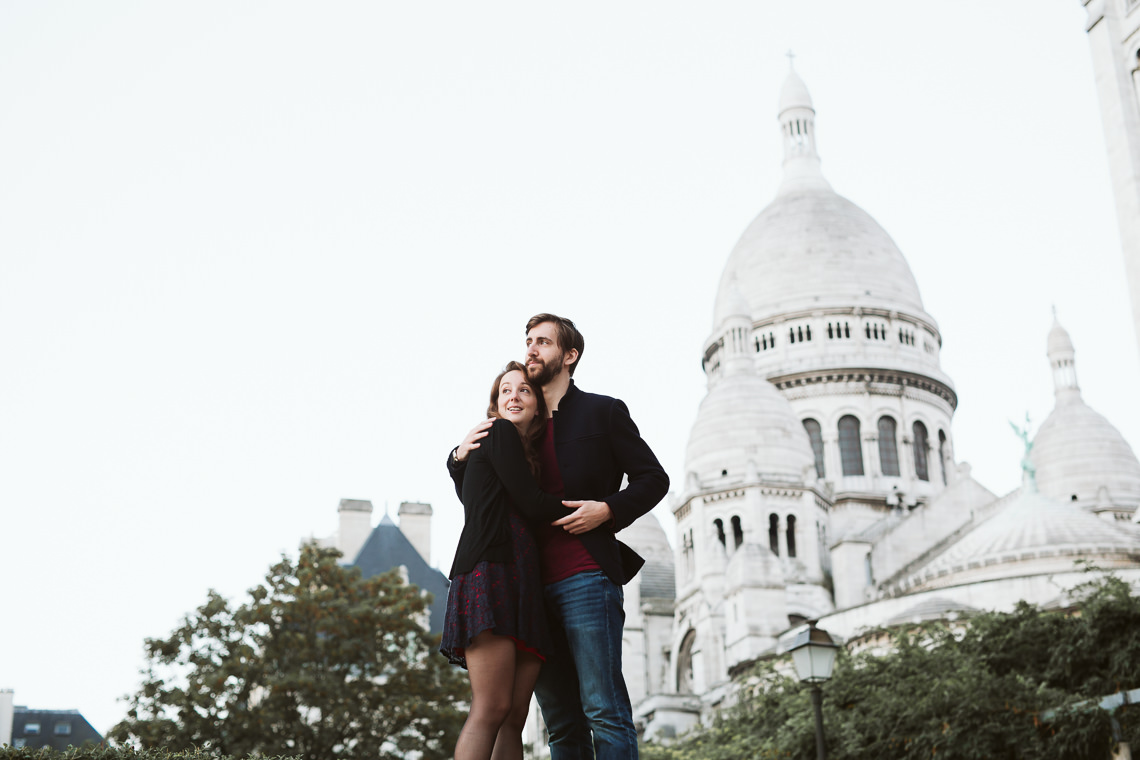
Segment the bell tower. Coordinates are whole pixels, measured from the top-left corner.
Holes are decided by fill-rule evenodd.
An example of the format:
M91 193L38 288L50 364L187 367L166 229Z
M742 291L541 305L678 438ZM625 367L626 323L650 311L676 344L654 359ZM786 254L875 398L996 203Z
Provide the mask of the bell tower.
M1134 318L1135 336L1140 346L1140 0L1080 0L1087 12L1086 26L1094 65L1095 83L1101 108L1122 247Z

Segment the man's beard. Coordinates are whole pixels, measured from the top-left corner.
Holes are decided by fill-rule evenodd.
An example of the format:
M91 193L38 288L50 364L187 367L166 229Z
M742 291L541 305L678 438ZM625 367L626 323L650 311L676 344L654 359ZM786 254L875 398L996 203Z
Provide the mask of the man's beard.
M527 375L530 382L541 387L549 383L560 373L562 366L564 357L564 353L560 353L552 363L527 364Z

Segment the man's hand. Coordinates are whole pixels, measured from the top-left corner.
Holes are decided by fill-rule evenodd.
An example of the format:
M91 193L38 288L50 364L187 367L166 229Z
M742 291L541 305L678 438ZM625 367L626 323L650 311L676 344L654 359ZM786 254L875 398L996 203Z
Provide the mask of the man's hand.
M554 522L553 525L562 527L571 534L576 535L588 532L612 520L614 515L607 503L595 501L586 500L584 501L563 501L563 506L576 510L569 515Z
M481 447L477 441L485 437L494 420L489 418L483 421L469 432L461 444L457 447L455 456L456 460L461 462L466 460L470 452L475 449Z

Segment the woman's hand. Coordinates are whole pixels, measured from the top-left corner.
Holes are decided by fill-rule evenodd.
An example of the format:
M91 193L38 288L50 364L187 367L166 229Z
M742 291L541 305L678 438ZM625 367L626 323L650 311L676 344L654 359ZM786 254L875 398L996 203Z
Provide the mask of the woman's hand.
M480 447L479 440L485 437L494 420L489 418L484 420L471 430L458 447L456 448L454 457L457 462L461 462L465 461L471 451Z

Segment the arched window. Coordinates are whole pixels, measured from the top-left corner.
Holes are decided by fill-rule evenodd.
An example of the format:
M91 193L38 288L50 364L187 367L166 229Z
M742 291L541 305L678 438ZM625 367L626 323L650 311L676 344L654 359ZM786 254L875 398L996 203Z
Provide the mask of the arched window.
M786 522L786 541L788 549L788 556L792 558L796 557L796 544L795 535L796 519L794 515L788 515Z
M734 548L739 548L743 542L743 534L740 516L734 516L731 520L733 530L734 544Z
M723 521L719 518L713 521L716 530L717 538L722 547L726 545L726 536Z
M896 430L897 428L895 420L889 416L882 416L878 422L878 443L882 475L896 477L900 475Z
M857 418L848 414L839 420L838 426L842 471L843 476L864 475L864 470L861 448L860 431L860 424Z
M941 465L941 474L943 485L948 485L949 453L948 441L944 430L939 430L938 438L939 440L939 457Z
M927 430L922 422L917 421L912 425L913 435L914 458L916 475L920 480L929 481L928 462L927 453L928 449Z
M689 630L683 639L680 648L678 660L677 689L677 694L693 694L693 669L692 654L696 636L695 631Z
M771 551L777 556L779 556L778 531L778 517L775 513L769 515L769 528L768 532L769 536L769 542Z
M803 424L809 438L814 456L816 473L819 478L825 477L824 450L821 427L818 421L809 418L804 420Z

